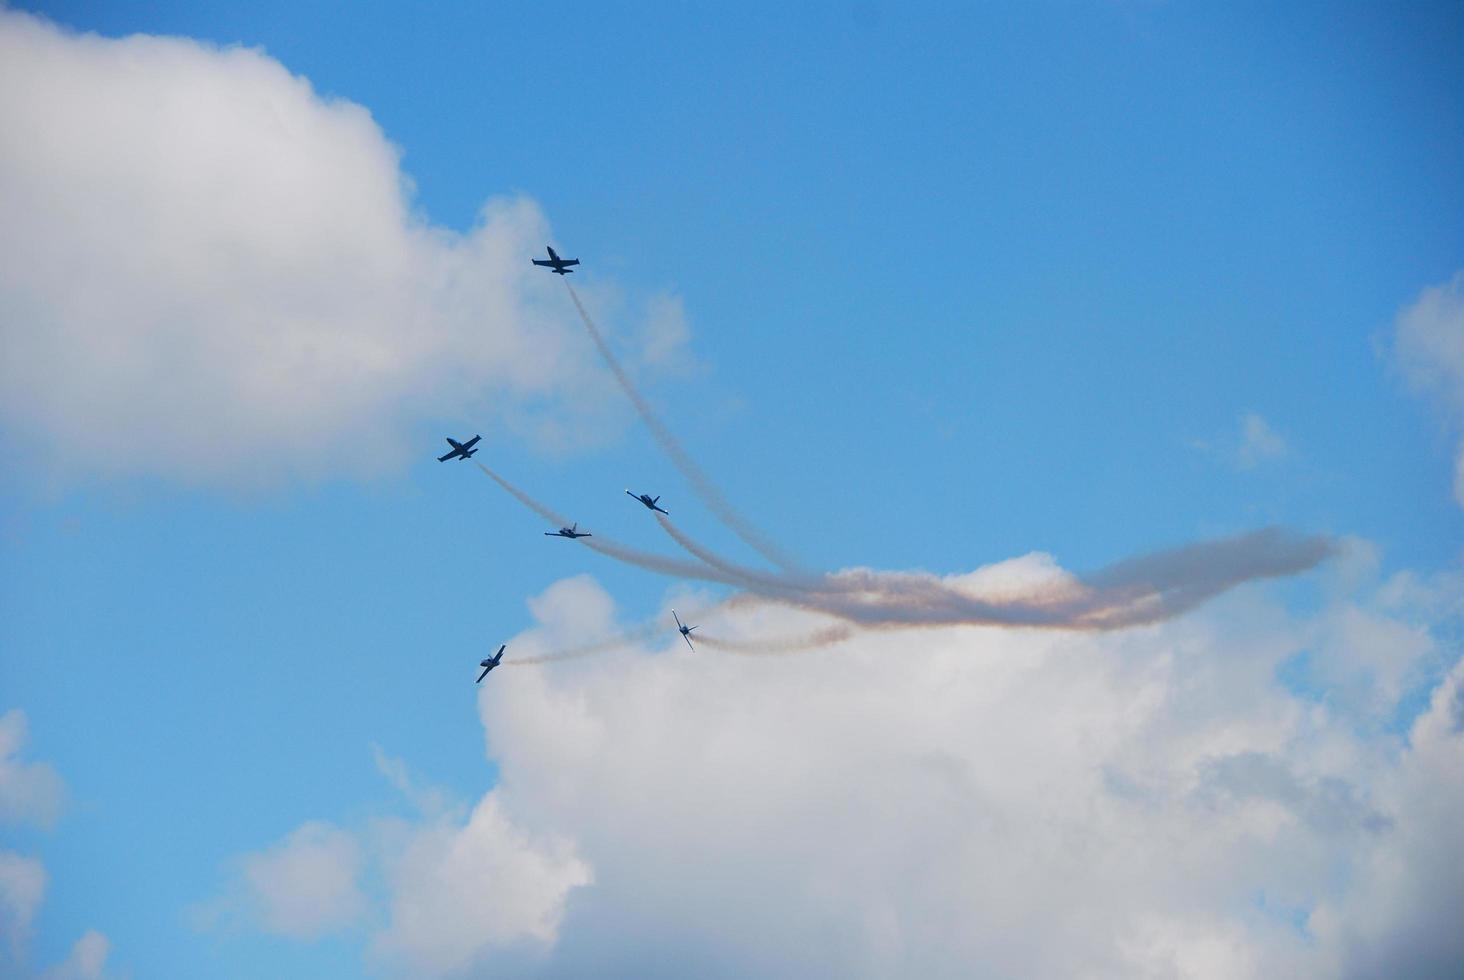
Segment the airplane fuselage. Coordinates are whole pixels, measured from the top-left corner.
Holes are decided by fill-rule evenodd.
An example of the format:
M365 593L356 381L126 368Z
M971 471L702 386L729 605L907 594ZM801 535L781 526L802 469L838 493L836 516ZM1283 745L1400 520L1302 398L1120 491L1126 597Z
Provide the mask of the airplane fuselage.
M532 263L539 266L550 268L552 272L561 276L566 275L573 271L570 266L579 264L579 259L564 259L559 256L552 247L546 247L549 256L548 260L532 259Z
M476 445L482 436L476 435L471 439L461 443L449 437L445 437L451 448L450 452L438 458L440 462L456 458L461 459L471 458L477 451Z
M653 498L646 494L635 494L627 489L625 492L644 505L647 509L669 515L669 513L658 506L659 496Z

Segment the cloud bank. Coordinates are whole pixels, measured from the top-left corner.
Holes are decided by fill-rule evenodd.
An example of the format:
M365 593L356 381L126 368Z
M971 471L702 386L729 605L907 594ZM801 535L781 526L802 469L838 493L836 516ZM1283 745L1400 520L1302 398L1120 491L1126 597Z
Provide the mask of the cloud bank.
M479 430L506 426L559 449L604 437L611 391L557 291L527 260L550 239L546 219L530 200L491 201L467 234L450 233L414 213L398 150L360 105L324 96L261 51L148 35L115 40L71 33L27 14L0 10L0 409L8 437L51 477L159 475L193 485L253 485L293 476L364 475L401 463L427 420ZM644 361L670 364L686 337L679 304L651 301Z
M618 655L498 671L479 693L480 716L500 781L466 817L437 815L398 826L410 846L396 848L368 945L399 976L636 976L1447 977L1464 952L1452 918L1463 898L1464 671L1447 639L1460 626L1464 580L1368 579L1367 572L1310 614L1290 613L1251 588L1177 621L1105 634L976 627L853 633L833 651L767 658L686 649L672 627ZM529 662L576 636L636 635L592 578L581 576L558 583L530 604L540 625L509 642ZM784 606L716 609L706 628L754 652L763 638L805 635L820 620ZM1027 589L1034 563L1018 560L979 571L988 588ZM1426 707L1402 730L1393 724L1401 705L1424 691ZM1357 682L1375 686L1376 697L1353 697Z

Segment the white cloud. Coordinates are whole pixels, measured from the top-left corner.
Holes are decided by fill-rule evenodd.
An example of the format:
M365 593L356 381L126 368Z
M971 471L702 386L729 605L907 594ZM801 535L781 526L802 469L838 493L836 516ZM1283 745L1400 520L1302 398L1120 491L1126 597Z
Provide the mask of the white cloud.
M104 935L94 930L90 930L77 940L65 961L45 971L41 976L41 980L103 980L107 975L106 964L110 951L110 943Z
M0 12L0 423L52 479L153 473L196 484L263 484L283 477L373 473L426 451L412 440L427 419L475 431L507 426L557 448L599 439L622 412L556 281L527 262L549 239L546 221L532 202L520 199L491 202L474 229L462 236L431 225L413 211L398 152L361 105L324 97L261 51L140 35L117 40L66 32L26 13ZM655 361L668 361L685 338L677 310L653 304L649 340Z
M390 922L374 941L375 950L385 961L400 967L409 975L454 975L497 948L528 942L551 943L556 939L567 895L592 880L589 870L577 857L569 840L529 831L509 818L496 794L490 793L474 808L465 825L443 817L409 829L399 828L401 834L386 862L390 894Z
M1458 733L1443 735L1450 696L1441 692L1404 750L1374 723L1405 695L1409 668L1437 654L1435 639L1405 620L1389 621L1376 596L1338 601L1316 618L1294 618L1250 591L1178 622L1106 636L974 629L866 634L836 649L781 657L738 657L678 649L672 638L658 652L500 670L480 694L481 715L502 779L493 794L525 823L572 840L595 882L571 894L551 973L703 974L780 976L1330 976L1360 942L1385 961L1406 940L1416 963L1442 962L1455 941L1425 900L1458 907L1422 842L1449 856L1464 845L1464 830L1443 820L1464 788ZM1304 651L1390 680L1357 704L1323 687L1299 697L1275 681L1278 666ZM711 635L797 635L808 629L802 616L766 609L704 621ZM1375 866L1393 874L1402 911L1385 915L1353 880ZM1427 768L1438 802L1428 804L1406 774L1437 754ZM511 643L523 656L541 652L534 632ZM1395 603L1402 583L1377 591Z
M1394 826L1356 865L1356 880L1345 893L1323 904L1313 916L1313 927L1334 959L1331 975L1346 977L1452 977L1464 962L1464 930L1459 930L1458 913L1464 906L1464 838L1459 817L1464 810L1464 665L1462 661L1434 692L1430 708L1413 726L1408 751L1383 777L1379 796L1388 802Z
M1254 412L1247 412L1241 417L1239 445L1236 454L1237 465L1243 469L1251 469L1263 462L1280 458L1287 453L1287 445L1285 439L1271 427L1269 423L1260 415Z
M308 822L289 834L281 843L260 852L245 855L240 859L239 880L240 891L235 900L235 910L247 913L266 931L295 938L313 938L350 927L357 922L365 910L365 901L358 884L362 862L358 843L351 833L323 822Z
M25 713L18 709L13 709L0 716L0 822L32 823L45 827L51 825L59 814L64 798L63 781L48 764L23 762L18 758L27 738L27 721Z
M479 692L480 715L500 780L467 816L449 807L372 826L371 849L381 857L387 921L368 941L378 965L408 976L909 976L1152 977L1387 976L1389 962L1410 964L1410 976L1443 976L1458 957L1451 917L1464 883L1455 872L1464 849L1464 667L1457 664L1405 738L1384 724L1437 667L1459 656L1438 639L1459 625L1464 587L1457 575L1377 581L1360 546L1358 568L1327 583L1335 591L1319 612L1295 616L1250 588L1180 620L1109 634L982 628L866 632L834 648L772 657L687 650L671 630L655 648L533 665L518 661L618 633L613 601L586 575L559 582L529 604L541 625L510 641L510 656ZM701 615L707 637L741 641L806 635L809 615L762 605ZM971 573L995 591L1067 573L1045 556L1030 556ZM390 759L382 767L410 798L435 800ZM1299 691L1277 679L1299 657L1316 668Z
M298 939L311 939L353 926L369 930L373 957L386 967L414 976L456 975L490 953L519 952L543 947L555 941L568 893L592 880L589 871L564 838L526 829L512 820L492 792L470 810L450 803L443 790L421 785L402 763L375 749L379 769L419 811L416 819L379 819L357 832L315 822L307 823L264 851L242 856L223 896L198 906L196 919L204 928L227 922ZM376 915L360 886L364 878L381 881L384 915Z
M22 956L30 935L33 919L44 897L48 878L41 861L9 851L0 851L0 938L8 949L0 952L0 966L8 959L17 960Z
M1464 429L1464 270L1447 282L1424 290L1415 302L1399 313L1395 325L1394 350L1396 362L1404 377L1414 390L1431 398L1455 428ZM1464 507L1464 444L1456 455L1454 489L1456 500Z

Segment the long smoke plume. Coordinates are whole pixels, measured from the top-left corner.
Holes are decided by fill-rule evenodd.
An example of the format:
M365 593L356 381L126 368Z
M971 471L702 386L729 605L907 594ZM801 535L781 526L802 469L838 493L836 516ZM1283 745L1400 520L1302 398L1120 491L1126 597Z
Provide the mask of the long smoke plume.
M1122 561L1083 579L1065 578L1031 587L1017 594L985 595L929 573L886 573L857 569L820 576L764 572L737 564L693 540L663 515L656 515L665 532L699 561L689 562L635 549L601 536L579 539L589 547L614 559L661 574L734 586L743 590L723 604L730 609L773 603L833 617L845 623L801 637L750 644L710 637L700 638L706 645L735 652L791 652L845 641L855 628L870 629L976 625L1104 631L1158 622L1179 614L1243 582L1294 574L1315 566L1334 550L1329 539L1272 528L1230 538L1193 544ZM552 523L567 524L568 520L480 463L481 470L527 507ZM574 655L583 656L615 646L602 644Z

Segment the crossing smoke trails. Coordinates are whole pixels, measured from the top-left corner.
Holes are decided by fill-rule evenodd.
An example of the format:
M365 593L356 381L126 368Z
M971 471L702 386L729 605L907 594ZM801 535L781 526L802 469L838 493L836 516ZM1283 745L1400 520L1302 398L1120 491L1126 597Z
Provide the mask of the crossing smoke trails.
M1330 540L1272 528L1230 538L1198 543L1122 561L1083 580L1066 578L1032 587L1020 595L982 596L929 573L884 573L858 569L821 576L769 574L735 564L694 541L662 515L656 515L664 530L701 563L683 561L634 549L598 536L578 540L609 557L661 574L731 585L745 590L723 603L728 610L773 603L831 616L847 623L805 637L748 644L698 637L712 647L737 652L788 652L843 642L857 628L878 630L931 626L994 626L1106 631L1153 623L1172 618L1243 582L1289 575L1310 569L1333 552ZM565 518L479 463L479 468L522 503L552 523L568 524Z
M586 310L572 285L565 278L565 286L586 329L601 356L652 435L710 510L741 539L778 567L792 572L798 565L760 531L740 515L644 400L609 348L603 336Z
M665 575L737 586L742 586L741 581L701 564L666 557L632 548L597 533L576 539L582 545L614 559ZM524 505L552 524L567 526L570 521L508 481L482 463L477 463L479 469Z
M654 515L662 528L695 562L635 549L598 534L578 539L585 546L618 561L669 576L728 585L743 590L709 611L776 604L844 621L802 636L762 641L743 641L700 635L695 639L711 648L745 654L780 654L843 643L858 631L945 626L995 626L1106 632L1170 619L1243 582L1292 575L1313 568L1335 550L1329 539L1271 528L1229 538L1197 543L1121 561L1084 579L1063 574L1019 592L984 595L965 585L927 573L889 573L857 568L823 575L798 570L776 545L741 518L646 404L612 353L572 287L565 284L591 339L653 436L717 516L742 539L782 569L781 573L749 568L725 558L686 535L665 514ZM648 625L608 641L516 660L519 665L573 659L605 652L661 632L663 625ZM550 523L565 526L571 522L480 463L479 468L520 502Z

